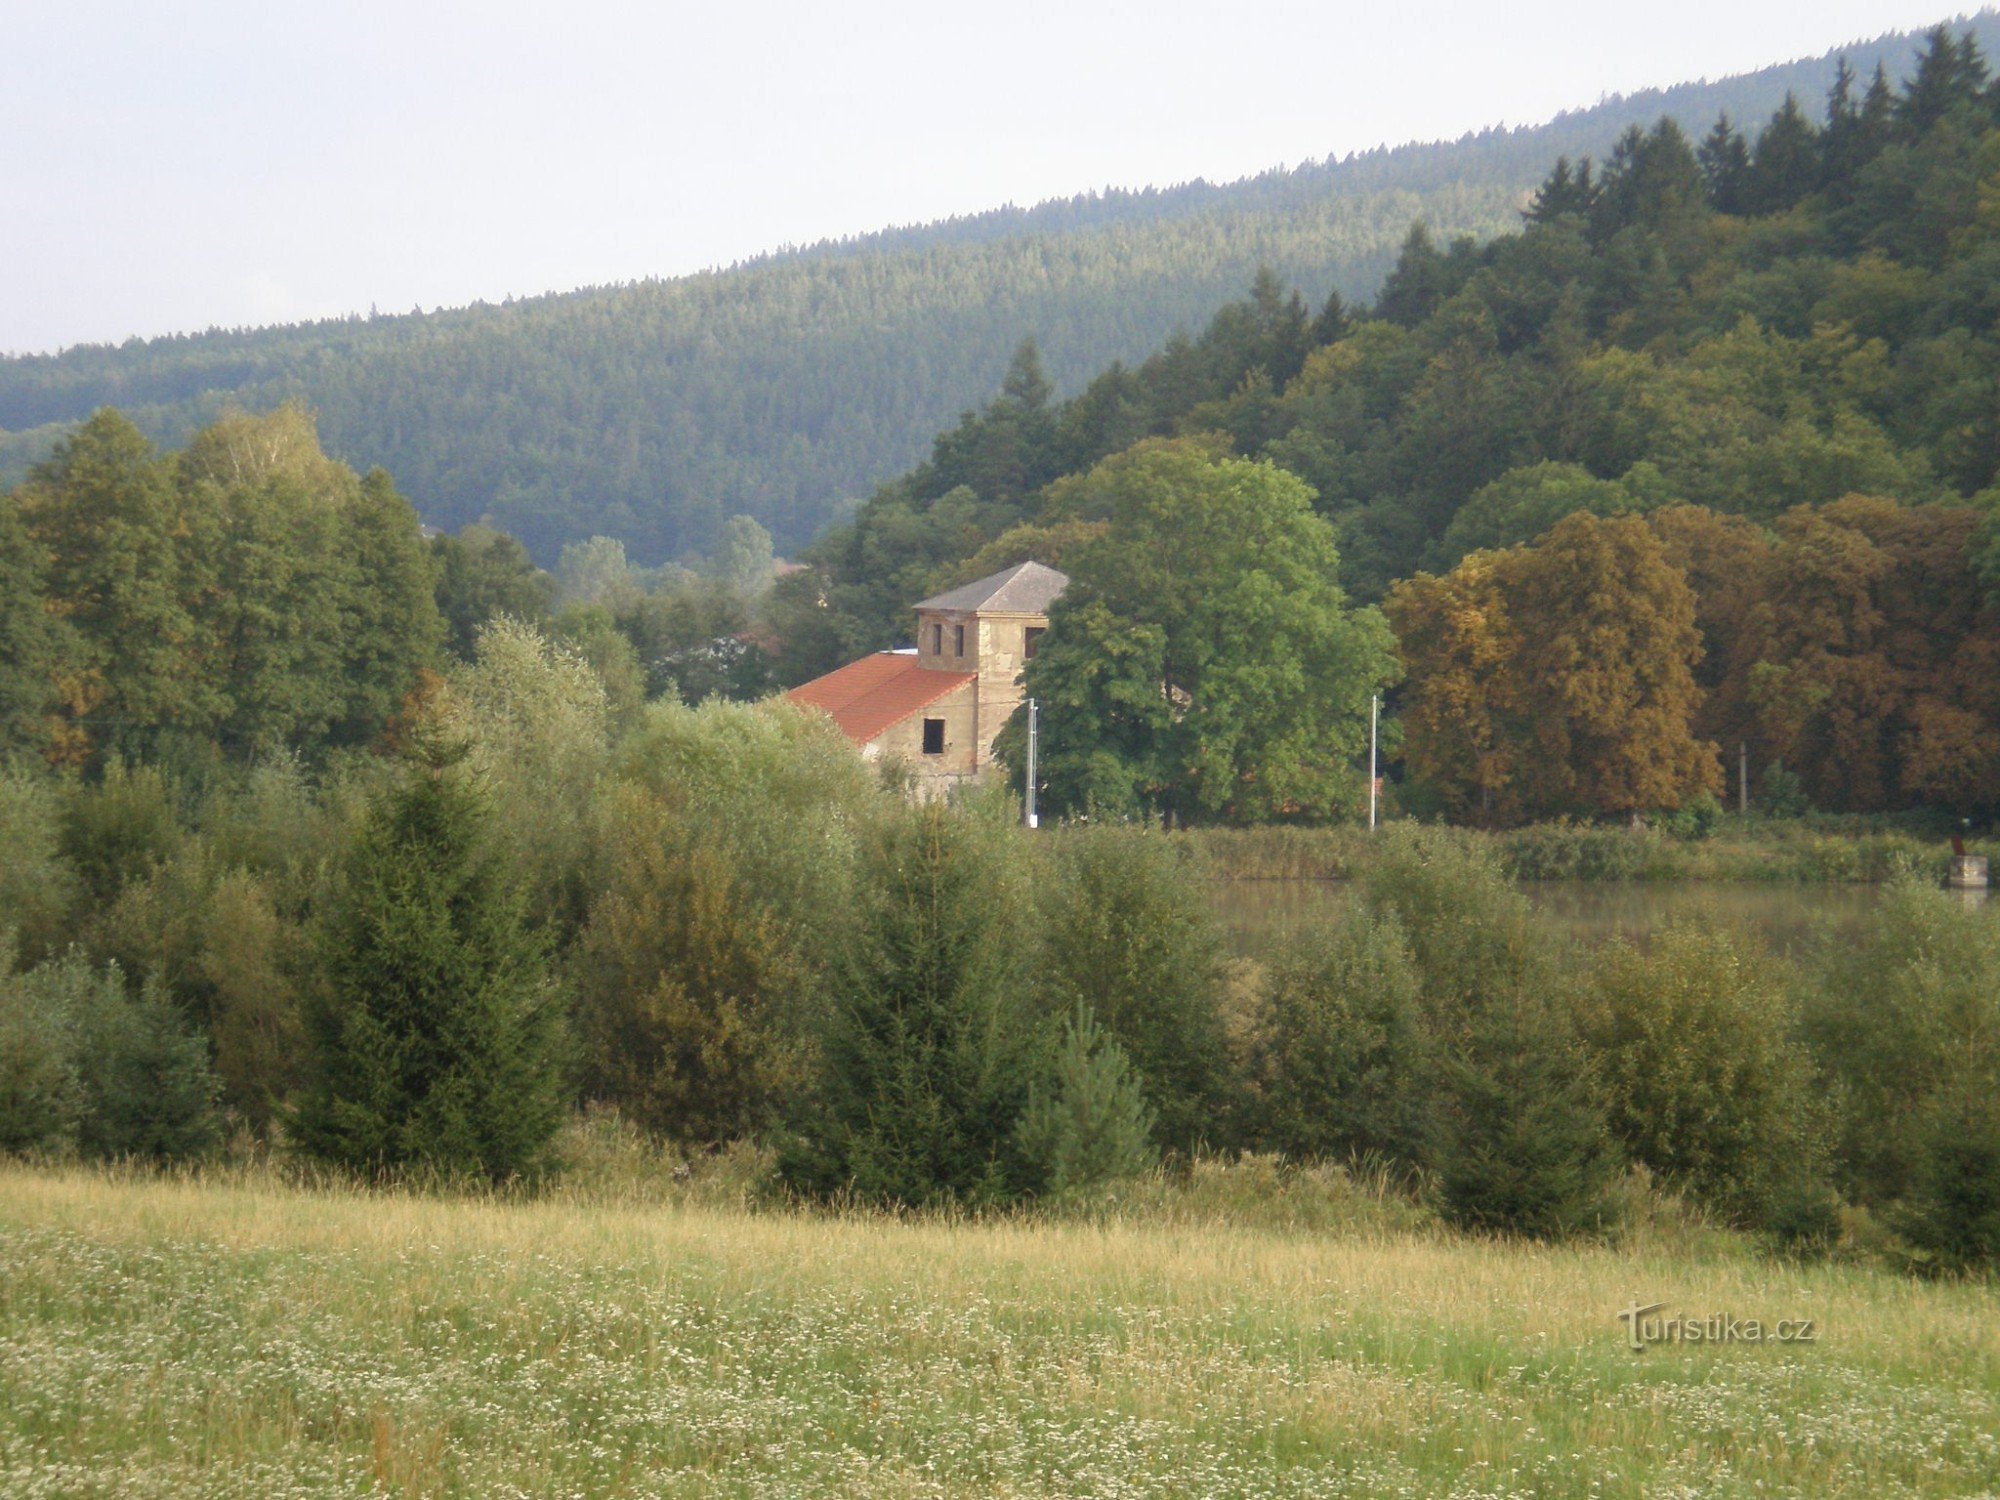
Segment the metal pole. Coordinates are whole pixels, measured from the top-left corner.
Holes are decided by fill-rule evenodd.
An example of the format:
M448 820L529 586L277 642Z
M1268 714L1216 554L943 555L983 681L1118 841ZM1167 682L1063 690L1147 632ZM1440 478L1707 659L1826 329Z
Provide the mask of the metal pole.
M1027 702L1028 717L1027 724L1027 745L1024 792L1024 823L1028 829L1038 828L1035 796L1037 768L1038 730L1037 703L1032 697Z
M1378 749L1379 695L1371 695L1371 713L1369 779L1369 827L1371 831L1376 830L1379 779L1378 774Z

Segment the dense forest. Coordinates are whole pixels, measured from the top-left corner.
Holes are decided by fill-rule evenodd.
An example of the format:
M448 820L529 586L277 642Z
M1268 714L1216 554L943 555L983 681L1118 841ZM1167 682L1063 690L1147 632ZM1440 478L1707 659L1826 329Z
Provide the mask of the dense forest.
M2000 803L2000 622L1992 593L2000 577L2000 332L1993 292L2000 263L2000 96L1973 36L1935 31L1902 86L1841 67L1823 102L1787 98L1762 127L1627 129L1604 161L1559 159L1510 235L1444 244L1415 227L1373 306L1311 305L1268 270L1196 338L1177 338L1136 366L1113 365L1064 403L1024 345L999 397L937 438L931 456L809 549L812 568L781 581L769 611L787 680L901 639L909 600L1031 555L1079 577L1054 622L1073 644L1105 625L1162 632L1169 658L1140 672L1190 705L1172 713L1108 680L1108 653L1051 652L1029 668L1030 690L1069 708L1078 743L1053 746L1047 766L1056 807L1171 808L1187 788L1167 766L1202 715L1188 675L1246 622L1217 623L1175 663L1173 596L1158 588L1091 623L1127 553L1115 478L1139 445L1282 470L1329 528L1346 596L1386 606L1399 640L1413 805L1493 820L1672 806L1722 790L1718 750L1746 744L1777 795L1860 811L1932 803L1971 813Z
M1412 221L1426 221L1438 242L1498 234L1556 155L1604 154L1624 126L1668 111L1686 119L1763 117L1792 89L1817 98L1835 70L1830 56L1734 79L1613 100L1543 125L1312 163L1233 184L1098 194L789 252L699 276L469 307L254 331L214 331L0 361L0 483L16 481L98 406L118 406L154 441L177 444L230 407L261 411L298 398L317 410L329 452L359 469L384 466L429 522L450 530L480 520L515 535L547 566L566 542L611 535L646 565L714 550L729 516L750 514L792 553L873 486L919 459L929 435L986 392L1023 335L1035 336L1055 386L1073 392L1114 359L1137 361L1178 329L1195 329L1262 264L1317 303L1334 289L1350 300L1374 295ZM1906 72L1914 39L1897 35L1849 50L1858 68ZM1972 23L1984 44L2000 41L2000 19Z

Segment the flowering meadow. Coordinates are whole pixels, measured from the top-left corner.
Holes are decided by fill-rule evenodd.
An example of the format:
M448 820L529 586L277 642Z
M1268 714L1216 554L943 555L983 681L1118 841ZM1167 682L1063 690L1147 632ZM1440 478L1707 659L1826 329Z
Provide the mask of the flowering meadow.
M1790 1265L1716 1243L1531 1246L1386 1225L1322 1232L1114 1216L1096 1221L852 1216L699 1204L625 1205L309 1189L249 1176L150 1177L0 1166L0 1492L11 1496L298 1495L1856 1495L1991 1493L2000 1483L2000 1345L1990 1284L1923 1281L1841 1264ZM1811 1343L1629 1346L1619 1309L1657 1301L1672 1315L1812 1320Z

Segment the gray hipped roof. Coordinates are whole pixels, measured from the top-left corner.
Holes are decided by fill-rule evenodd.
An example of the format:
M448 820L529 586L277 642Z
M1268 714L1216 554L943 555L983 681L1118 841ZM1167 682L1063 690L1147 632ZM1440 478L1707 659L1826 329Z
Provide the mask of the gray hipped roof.
M980 612L1042 614L1062 594L1068 582L1066 574L1036 562L1030 561L920 602L913 607L919 611Z

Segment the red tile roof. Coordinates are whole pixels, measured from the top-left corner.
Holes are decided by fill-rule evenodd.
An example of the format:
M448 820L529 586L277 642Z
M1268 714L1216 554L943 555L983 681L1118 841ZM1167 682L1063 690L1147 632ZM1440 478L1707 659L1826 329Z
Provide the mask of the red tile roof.
M881 652L856 661L791 690L787 696L792 702L826 711L845 735L858 744L867 744L892 725L976 679L976 673L924 668L915 653Z

